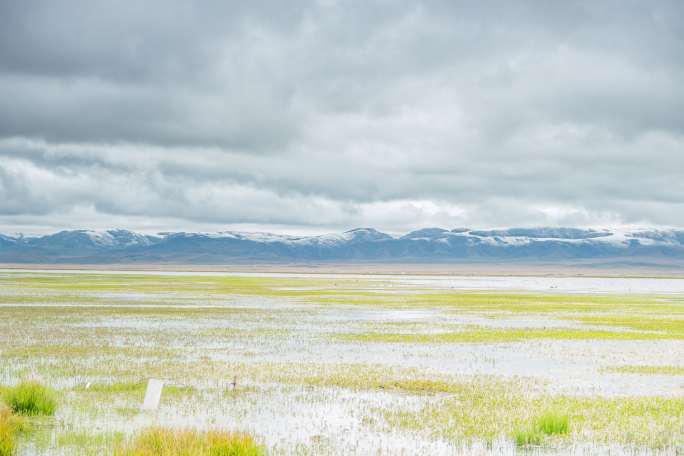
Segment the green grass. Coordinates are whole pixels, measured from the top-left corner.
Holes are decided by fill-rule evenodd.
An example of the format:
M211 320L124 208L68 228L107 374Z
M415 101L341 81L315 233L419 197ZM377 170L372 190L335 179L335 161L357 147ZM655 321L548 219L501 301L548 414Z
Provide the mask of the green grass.
M265 450L257 444L254 438L248 434L216 431L202 432L190 430L178 430L159 428L151 428L141 432L130 442L126 445L120 445L114 452L114 456L261 456L265 455Z
M563 436L569 434L570 430L569 419L567 415L562 415L555 412L548 412L536 418L530 423L514 432L514 440L517 446L536 446L541 445L548 436Z
M567 435L570 429L568 416L559 414L554 412L548 412L536 419L535 425L544 435Z
M543 434L536 429L532 428L526 428L517 430L514 434L514 440L517 446L521 447L530 446L538 446L542 444L544 438Z
M43 415L53 415L57 408L57 402L56 393L51 389L36 382L25 381L12 388L8 388L3 392L4 400L15 414L30 416Z

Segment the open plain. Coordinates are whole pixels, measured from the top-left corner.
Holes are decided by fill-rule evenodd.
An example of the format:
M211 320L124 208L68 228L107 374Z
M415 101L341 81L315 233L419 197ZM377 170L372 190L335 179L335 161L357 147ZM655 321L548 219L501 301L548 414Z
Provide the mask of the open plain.
M229 431L250 434L268 454L682 454L684 450L684 280L675 278L584 278L275 273L2 270L0 274L0 384L6 390L23 381L39 382L57 391L58 407L54 417L30 417L17 439L17 455L113 454L150 426L178 429ZM140 411L148 379L162 379L165 385L159 410Z

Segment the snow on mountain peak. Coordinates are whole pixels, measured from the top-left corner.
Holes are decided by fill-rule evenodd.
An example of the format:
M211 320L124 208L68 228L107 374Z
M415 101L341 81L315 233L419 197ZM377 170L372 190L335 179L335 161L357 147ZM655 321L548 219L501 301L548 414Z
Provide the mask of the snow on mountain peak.
M453 232L445 229L432 227L434 228L425 228L409 232L401 237L401 239L425 239L427 240L444 237L444 236Z
M358 241L373 241L393 239L392 236L372 228L357 228L346 231L341 235L349 240Z
M15 261L41 258L45 261L67 258L97 259L103 262L112 257L122 262L128 257L140 262L149 257L152 261L161 258L181 261L185 259L228 258L248 259L252 257L301 261L328 259L411 259L518 258L586 258L620 256L651 256L684 259L684 230L657 228L632 229L522 228L487 230L456 229L452 230L433 227L415 230L398 238L371 228L357 228L342 233L313 236L293 236L280 234L230 231L198 233L187 232L163 233L153 236L120 229L99 231L93 230L63 231L45 236L31 237L0 235L0 254Z

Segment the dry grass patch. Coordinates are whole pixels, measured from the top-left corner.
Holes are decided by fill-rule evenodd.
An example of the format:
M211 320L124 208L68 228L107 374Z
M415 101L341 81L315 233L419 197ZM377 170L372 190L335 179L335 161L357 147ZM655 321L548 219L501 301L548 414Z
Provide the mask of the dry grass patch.
M264 456L266 453L264 449L256 443L255 439L249 434L218 431L203 432L192 430L179 430L160 428L151 428L141 432L130 442L115 449L114 456Z
M16 435L21 427L21 422L19 418L14 415L8 407L0 405L0 456L11 456L15 454L16 446Z

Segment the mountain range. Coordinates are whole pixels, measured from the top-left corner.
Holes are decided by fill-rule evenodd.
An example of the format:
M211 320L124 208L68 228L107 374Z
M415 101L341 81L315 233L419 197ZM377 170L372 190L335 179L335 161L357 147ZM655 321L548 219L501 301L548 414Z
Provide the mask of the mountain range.
M311 236L294 236L264 233L251 233L230 231L210 233L196 232L169 232L152 235L120 229L102 231L70 230L42 236L0 235L0 263L35 263L118 264L131 263L176 264L305 263L341 262L540 262L555 263L599 260L621 264L684 265L684 230L670 229L640 229L518 228L490 230L425 228L399 236L390 235L371 228L357 228L338 234Z

